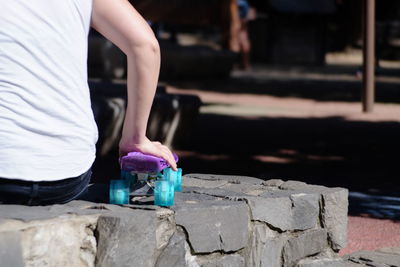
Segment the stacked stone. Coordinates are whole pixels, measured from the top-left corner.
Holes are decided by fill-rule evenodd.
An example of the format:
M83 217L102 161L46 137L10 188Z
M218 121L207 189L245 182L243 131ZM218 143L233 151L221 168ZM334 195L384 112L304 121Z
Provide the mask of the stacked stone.
M190 194L187 200L179 200L186 205L178 203L174 208L176 215L176 223L186 231L191 254L201 266L294 266L302 259L318 255L324 258L335 258L336 252L346 246L348 193L346 189L308 185L303 182L275 180L264 181L260 179L249 177L221 176L212 175L193 174L185 176L184 183L186 187L184 194ZM189 206L186 202L192 202L196 202Z
M170 208L157 207L152 205L153 198L136 199L133 205L120 206L79 201L74 201L65 205L57 205L42 207L29 207L13 205L0 205L0 261L2 266L149 266L165 267L180 266L229 267L256 266L350 266L348 264L363 264L357 255L342 259L335 254L346 245L347 215L347 190L340 188L329 188L292 181L270 180L266 181L250 177L191 174L183 177L183 192L176 194L175 205Z

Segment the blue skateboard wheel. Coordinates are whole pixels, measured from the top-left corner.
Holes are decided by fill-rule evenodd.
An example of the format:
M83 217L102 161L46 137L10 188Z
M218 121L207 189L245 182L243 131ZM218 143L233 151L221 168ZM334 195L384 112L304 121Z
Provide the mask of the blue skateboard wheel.
M179 167L177 171L173 171L171 168L168 168L164 169L164 178L174 184L174 191L177 192L181 192L182 190L181 186L182 182L182 169L180 168Z
M174 187L173 183L167 180L163 179L164 180L158 180L155 182L154 195L154 204L160 206L173 206L174 204Z
M127 180L111 180L110 183L109 195L109 199L111 204L129 204L129 192L130 190L129 185L129 181Z

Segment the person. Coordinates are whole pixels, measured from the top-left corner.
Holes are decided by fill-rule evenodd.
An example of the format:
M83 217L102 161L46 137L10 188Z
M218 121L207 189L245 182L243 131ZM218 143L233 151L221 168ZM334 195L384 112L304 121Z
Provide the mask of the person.
M58 1L38 0L34 1L16 0L0 0L0 80L0 202L31 205L45 205L68 202L79 197L86 190L91 174L90 168L95 159L95 144L97 140L97 129L91 108L87 77L87 51L88 33L91 26L119 47L127 56L128 66L127 89L128 104L119 147L121 157L132 150L165 158L175 171L176 165L171 152L167 147L157 142L150 141L145 134L150 110L156 88L160 65L160 50L156 38L147 23L127 0L70 0Z
M240 21L240 26L238 30L238 35L237 33L238 39L239 49L241 56L241 68L244 70L250 70L251 66L250 62L250 58L251 44L248 32L248 16L250 8L249 4L247 0L237 0L238 9L239 13Z
M224 38L223 42L223 46L231 51L236 53L240 56L239 61L239 68L243 70L247 71L251 70L250 53L251 55L251 42L249 36L249 31L248 26L249 20L254 20L256 16L256 10L250 6L247 0L231 0L230 3L229 11L226 15L227 18L229 18L229 29L225 28Z

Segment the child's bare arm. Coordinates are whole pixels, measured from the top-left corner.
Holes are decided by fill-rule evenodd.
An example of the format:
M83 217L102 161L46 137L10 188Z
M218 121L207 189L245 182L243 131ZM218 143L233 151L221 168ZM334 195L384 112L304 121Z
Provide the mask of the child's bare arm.
M127 111L124 123L121 141L120 142L120 156L131 151L139 151L147 154L151 154L166 159L173 169L177 168L171 152L167 147L157 142L152 142L145 136L150 111L157 85L160 66L160 51L158 42L148 24L127 0L93 0L92 27L102 34L108 39L118 46L127 56L128 64L128 98Z

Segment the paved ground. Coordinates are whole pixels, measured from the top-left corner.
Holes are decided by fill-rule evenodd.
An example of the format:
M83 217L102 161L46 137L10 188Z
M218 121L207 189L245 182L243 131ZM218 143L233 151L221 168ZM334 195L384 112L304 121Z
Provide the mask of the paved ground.
M339 253L342 255L348 254L360 250L374 250L389 247L400 247L400 223L397 221L382 219L377 219L365 217L361 217L349 216L348 235L348 246Z

